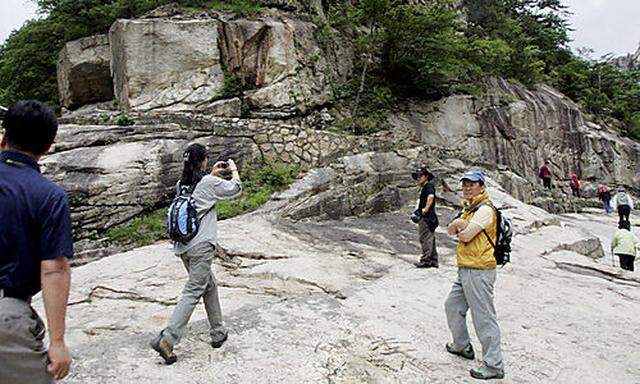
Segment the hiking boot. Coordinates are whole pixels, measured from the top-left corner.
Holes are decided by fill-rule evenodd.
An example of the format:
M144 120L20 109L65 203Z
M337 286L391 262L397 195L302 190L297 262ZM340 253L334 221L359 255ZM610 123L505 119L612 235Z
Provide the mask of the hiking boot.
M438 265L436 264L431 263L427 262L419 262L414 264L417 268L438 268Z
M484 364L478 368L470 370L470 375L474 378L483 380L494 379L504 379L504 370L499 368L493 368L489 367L485 364Z
M171 365L177 361L177 356L173 352L173 346L163 336L161 332L160 335L155 338L151 343L151 347L160 354L160 355L164 360L166 365Z
M446 349L449 353L460 356L466 359L472 360L475 358L475 354L472 345L469 343L467 346L460 350L455 349L454 342L450 342L446 344Z
M212 341L211 344L212 348L216 349L221 347L225 342L228 338L228 334L225 334L224 338L218 341Z

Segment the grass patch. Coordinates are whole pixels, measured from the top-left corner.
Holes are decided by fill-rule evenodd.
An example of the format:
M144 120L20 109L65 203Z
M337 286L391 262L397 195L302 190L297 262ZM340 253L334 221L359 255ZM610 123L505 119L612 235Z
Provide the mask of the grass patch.
M137 247L148 245L163 239L167 239L166 219L167 207L157 209L149 213L140 216L126 223L110 229L106 232L107 237L116 242L127 244L131 244Z
M298 165L271 164L257 169L249 169L243 172L241 177L243 181L243 192L241 196L232 200L219 201L217 205L218 219L222 220L253 211L269 200L270 196L275 192L284 190L295 180L301 169ZM166 224L167 206L153 210L119 226L110 229L105 233L112 241L137 247L145 246L164 239L168 239Z
M243 181L243 192L240 197L232 200L219 201L217 204L218 219L222 220L253 211L269 200L270 196L274 193L285 189L294 181L301 170L300 166L296 165L276 164L271 164L258 169L244 171L241 177Z

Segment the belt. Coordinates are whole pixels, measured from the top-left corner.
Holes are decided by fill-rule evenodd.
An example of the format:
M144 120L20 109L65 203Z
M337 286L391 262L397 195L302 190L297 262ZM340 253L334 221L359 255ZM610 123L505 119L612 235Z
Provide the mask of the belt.
M0 288L0 298L13 298L30 303L31 301L31 296L29 295L19 293L13 290L9 289Z

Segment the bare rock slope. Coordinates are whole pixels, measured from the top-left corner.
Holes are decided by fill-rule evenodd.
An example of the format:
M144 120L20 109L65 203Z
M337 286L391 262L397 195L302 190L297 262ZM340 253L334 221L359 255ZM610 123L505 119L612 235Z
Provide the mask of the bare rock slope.
M468 362L445 353L443 345L450 339L442 306L455 275L453 241L438 228L437 237L442 267L436 270L417 270L412 264L417 258L416 227L407 220L404 210L379 215L326 221L291 221L278 215L293 197L318 186L308 180L255 213L220 223L221 244L228 252L214 267L220 290L225 320L231 332L228 342L219 350L210 349L204 308L197 308L184 341L177 347L178 363L165 367L147 343L166 323L187 276L180 263L172 254L168 243L163 242L75 268L68 318L68 340L76 362L67 383L142 383L255 383L469 383L468 370L480 361ZM496 304L501 328L508 383L637 383L639 375L637 337L640 330L640 278L610 266L611 256L602 257L602 247L608 249L615 218L594 213L557 216L511 198L496 182L490 181L490 194L513 220L519 234L514 239L513 263L500 270L496 290ZM443 224L454 215L450 208L440 209ZM472 340L479 350L479 343L472 332Z

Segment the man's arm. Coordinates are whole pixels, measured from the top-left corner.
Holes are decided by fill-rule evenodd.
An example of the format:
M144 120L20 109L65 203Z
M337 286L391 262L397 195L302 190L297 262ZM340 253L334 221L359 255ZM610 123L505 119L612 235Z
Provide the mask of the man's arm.
M68 374L71 361L71 357L64 340L65 330L65 323L66 309L69 295L71 271L67 257L61 257L55 259L43 260L41 263L41 274L42 294L48 325L50 340L50 344L48 354L50 363L47 368L48 372L54 376L56 380L60 380Z
M468 224L466 221L461 218L457 218L450 223L448 227L448 233L450 236L454 236L465 230L467 228Z
M423 215L426 215L431 207L433 203L434 199L434 195L433 194L429 194L431 195L428 195L427 200L425 206L422 211Z
M475 223L471 222L464 230L460 232L458 237L460 241L464 243L468 243L469 242L479 234L483 230L482 226L479 225Z
M488 228L494 221L494 215L495 217L494 209L487 205L485 205L478 209L469 223L459 234L458 239L464 243L467 243L473 240L479 233L483 231L483 228Z

